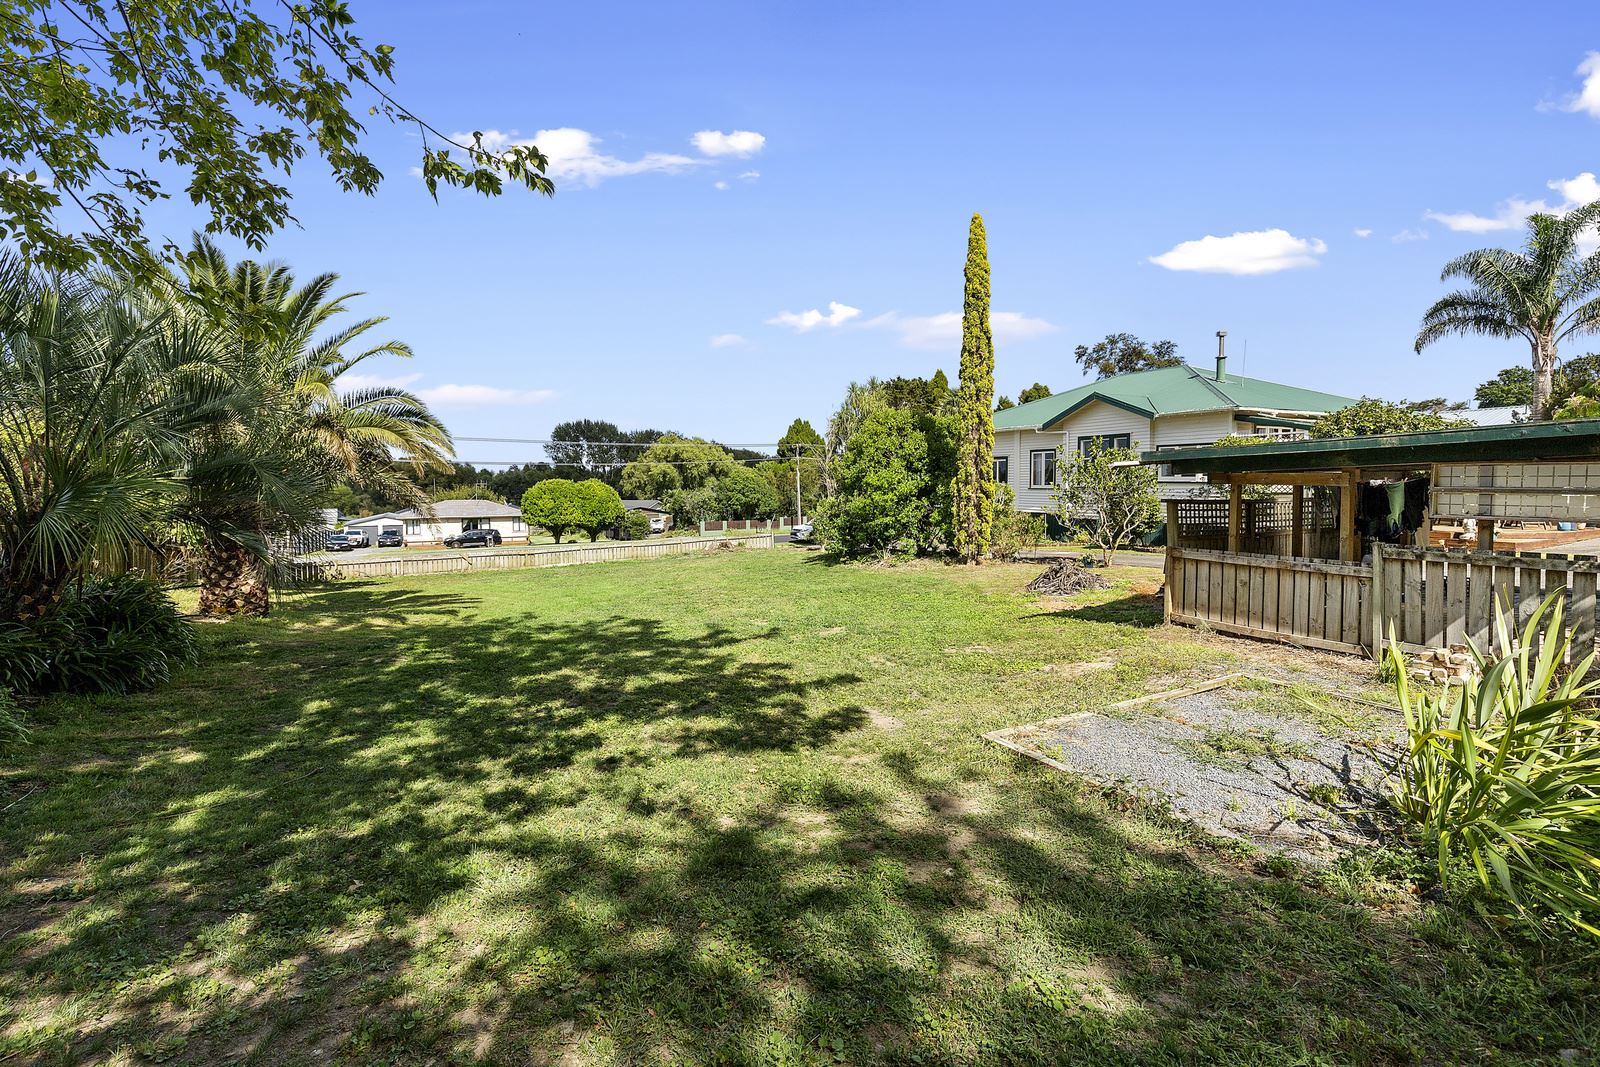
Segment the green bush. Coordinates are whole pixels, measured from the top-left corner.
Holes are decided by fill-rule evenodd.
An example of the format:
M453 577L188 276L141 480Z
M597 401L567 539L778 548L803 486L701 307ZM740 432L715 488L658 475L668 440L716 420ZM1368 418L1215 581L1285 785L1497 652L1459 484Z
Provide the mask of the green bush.
M853 434L835 468L838 492L820 504L814 519L826 542L844 556L931 553L951 544L951 485L956 459L954 418L894 409L873 411Z
M35 623L0 623L0 686L18 693L76 692L81 693L121 693L152 688L167 681L175 670L194 661L197 647L194 631L159 585L141 577L126 575L108 578L92 578L70 587L58 613Z
M1047 539L1046 520L1045 516L1018 511L1015 507L1015 494L1009 485L999 484L996 496L996 505L990 543L990 556L998 560L1012 560L1019 551L1042 543Z
M642 511L633 510L626 513L618 525L618 532L620 539L630 541L644 540L650 536L650 518Z
M11 745L26 741L29 732L25 724L22 711L10 690L0 686L0 751Z
M1397 810L1421 832L1445 880L1458 861L1468 863L1483 887L1535 922L1552 915L1600 937L1600 730L1585 678L1595 658L1591 651L1566 671L1562 664L1571 637L1562 628L1561 594L1556 593L1530 617L1520 635L1509 632L1505 616L1497 611L1498 647L1510 650L1494 663L1472 649L1483 676L1457 688L1414 690L1401 651L1391 644L1387 656L1410 739L1392 796Z

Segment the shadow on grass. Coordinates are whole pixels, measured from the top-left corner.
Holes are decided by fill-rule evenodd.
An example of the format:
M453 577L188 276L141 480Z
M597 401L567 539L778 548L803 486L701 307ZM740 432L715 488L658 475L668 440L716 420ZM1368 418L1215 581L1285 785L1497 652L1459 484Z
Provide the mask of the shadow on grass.
M1396 1062L1418 1047L1440 1056L1529 1040L1526 1019L1559 1011L1573 1030L1594 1026L1582 984L1499 1005L1481 1030L1446 1017L1419 985L1416 935L1300 889L1198 862L1170 839L1137 837L1067 777L1009 759L1001 773L920 743L888 744L843 760L817 752L869 724L870 712L848 700L856 675L814 672L784 657L777 627L743 631L616 614L581 624L532 612L485 620L469 598L348 585L304 597L278 621L227 627L211 638L212 664L169 692L114 704L121 717L95 731L82 725L114 705L61 704L34 773L46 792L0 825L0 1056L45 1063L107 1059L119 1048L168 1062L476 1059L497 1063L589 1058L603 1062L1093 1062L1319 1058ZM1450 1003L1470 1019L1472 994L1453 990Z
M1075 621L1144 627L1157 627L1163 625L1163 613L1158 599L1148 594L1131 593L1114 599L1097 603L1073 604L1070 598L1056 598L1062 601L1062 606L1055 610L1035 613L1023 617L1029 619L1053 619L1065 622Z

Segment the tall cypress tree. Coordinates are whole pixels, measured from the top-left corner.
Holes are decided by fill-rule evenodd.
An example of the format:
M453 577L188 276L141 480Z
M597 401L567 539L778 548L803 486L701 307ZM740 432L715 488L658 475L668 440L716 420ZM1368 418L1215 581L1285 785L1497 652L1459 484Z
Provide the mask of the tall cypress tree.
M981 215L972 216L965 273L963 332L959 374L959 414L960 426L958 467L953 481L954 539L958 555L965 561L974 564L983 558L989 547L994 516L993 448L994 358L990 319L990 274L986 244L986 235Z

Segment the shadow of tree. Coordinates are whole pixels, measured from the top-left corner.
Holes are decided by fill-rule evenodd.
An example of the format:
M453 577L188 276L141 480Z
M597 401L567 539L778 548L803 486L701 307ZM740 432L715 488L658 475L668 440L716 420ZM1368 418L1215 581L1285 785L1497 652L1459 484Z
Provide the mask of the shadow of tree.
M47 787L0 826L0 1056L41 1063L103 1060L122 1050L165 1061L542 1062L1118 1062L1322 1058L1399 1062L1424 1043L1437 1056L1531 1040L1520 1005L1471 1021L1475 987L1450 991L1458 1019L1416 986L1439 975L1408 926L1192 852L1170 827L1120 815L1080 783L1027 763L884 734L854 699L860 676L806 666L768 623L738 628L603 611L583 622L546 610L485 617L473 598L348 584L301 598L275 622L226 626L207 636L211 663L167 692L111 704L58 703L40 729L63 728L29 772ZM1570 1031L1594 1035L1593 982L1541 990L1537 1011L1559 1014ZM114 707L120 717L97 732L72 732L74 722ZM1434 949L1460 952L1465 932L1433 929Z

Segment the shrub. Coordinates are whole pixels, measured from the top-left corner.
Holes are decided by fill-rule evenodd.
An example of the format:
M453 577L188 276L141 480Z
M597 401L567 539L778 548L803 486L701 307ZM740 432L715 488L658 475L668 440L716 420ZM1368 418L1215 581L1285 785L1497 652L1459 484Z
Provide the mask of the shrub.
M644 540L650 535L651 529L650 519L644 512L635 510L627 512L618 524L618 534L621 539L631 541Z
M577 528L582 512L579 490L576 483L566 478L552 478L538 482L525 492L521 502L524 519L529 526L543 529L552 535L557 545L567 532Z
M953 418L894 409L873 411L851 437L836 467L837 495L822 502L814 519L826 540L844 555L876 554L884 556L932 551L951 543L951 484L956 462L955 427Z
M1045 516L1018 511L1015 507L1015 494L1009 485L999 484L996 496L996 504L990 544L990 555L997 560L1012 560L1020 550L1045 542L1047 536Z
M600 533L614 526L623 519L627 512L620 496L614 488L599 479L588 479L576 484L578 508L579 513L576 525L588 535L591 542L597 541Z
M1451 418L1429 411L1364 396L1358 403L1319 417L1309 429L1309 437L1323 439L1449 429L1473 425L1469 421Z
M194 631L158 584L131 574L112 578L91 578L70 588L57 614L33 623L8 622L0 625L0 686L21 693L71 692L88 693L119 693L152 688L169 680L174 671L197 657Z
M1071 456L1063 450L1057 461L1058 488L1055 494L1059 520L1101 551L1103 565L1110 566L1116 551L1157 520L1160 505L1157 498L1158 476L1155 467L1138 464L1138 453L1130 449L1104 447L1092 440L1085 451Z
M25 742L29 732L24 722L22 711L10 690L0 686L0 751L11 745Z
M1571 637L1563 629L1559 592L1537 608L1520 635L1509 633L1505 616L1497 610L1496 627L1504 657L1491 663L1473 647L1483 677L1443 691L1413 690L1401 651L1392 644L1387 655L1410 739L1393 796L1398 812L1420 830L1445 879L1455 862L1465 859L1484 888L1530 919L1553 916L1600 937L1600 723L1587 696L1593 686L1582 681L1595 659L1591 651L1567 671L1561 667Z

